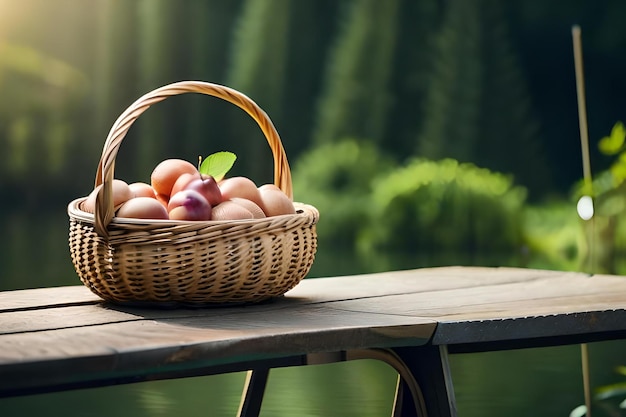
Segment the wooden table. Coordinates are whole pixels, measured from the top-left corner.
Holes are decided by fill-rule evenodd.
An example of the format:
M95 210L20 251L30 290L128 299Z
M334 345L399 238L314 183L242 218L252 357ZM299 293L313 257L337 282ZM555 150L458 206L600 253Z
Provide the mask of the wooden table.
M342 277L306 279L283 297L263 304L221 308L191 309L150 309L106 304L82 286L62 287L0 292L0 396L4 397L152 380L248 371L239 415L258 415L270 368L368 358L379 359L394 367L400 376L393 415L456 416L456 410L448 354L515 348L559 345L626 338L626 277L512 268L444 267Z

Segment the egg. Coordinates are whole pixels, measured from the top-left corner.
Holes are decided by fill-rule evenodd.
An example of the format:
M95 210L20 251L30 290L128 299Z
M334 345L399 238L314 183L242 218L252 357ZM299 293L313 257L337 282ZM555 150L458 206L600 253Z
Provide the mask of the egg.
M117 179L113 179L112 184L112 193L113 205L115 209L119 208L124 203L129 200L134 196L128 184L122 180ZM93 190L82 204L81 210L91 213L95 213L96 198L99 191L103 185L101 184Z
M222 196L223 200L229 200L233 198L244 198L252 201L260 207L263 208L259 190L254 182L249 178L241 176L237 176L224 179L218 183Z
M250 211L254 218L257 219L261 218L265 218L266 216L264 212L257 204L250 200L242 198L234 197L229 200L241 206Z
M278 186L272 183L268 183L260 186L258 188L260 191L266 189L270 189L278 191L282 191Z
M149 219L168 219L168 212L162 204L153 197L147 197L141 196L132 198L125 202L117 211L116 216L126 218Z
M295 208L293 203L289 197L284 192L268 187L264 188L262 187L258 189L260 195L264 212L268 217L289 214L295 214Z
M232 220L253 219L254 217L252 213L247 209L240 205L230 200L226 200L213 207L211 220Z
M134 197L145 197L156 198L155 192L153 188L149 184L142 182L135 182L128 185Z

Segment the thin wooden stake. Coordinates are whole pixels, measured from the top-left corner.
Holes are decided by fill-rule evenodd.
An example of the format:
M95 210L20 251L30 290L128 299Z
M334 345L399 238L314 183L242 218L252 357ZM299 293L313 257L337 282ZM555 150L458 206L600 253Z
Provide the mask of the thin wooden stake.
M573 42L574 48L574 55L578 104L579 127L581 144L584 180L587 186L591 186L592 179L591 172L589 152L588 127L586 112L586 105L584 84L582 51L581 36L581 28L576 24L572 29Z
M586 106L584 86L583 65L581 35L581 28L577 25L573 25L572 30L576 79L578 105L579 125L583 166L583 173L586 190L592 191L592 181L589 151L588 128L586 112ZM584 392L586 411L586 416L591 417L590 371L589 366L588 344L584 343L581 346L581 356ZM588 241L590 272L593 272L593 227ZM591 221L593 226L594 218L592 215Z
M591 398L590 375L589 362L588 345L584 342L581 346L581 357L582 367L583 381L584 397L585 395L586 415L587 417L591 417Z

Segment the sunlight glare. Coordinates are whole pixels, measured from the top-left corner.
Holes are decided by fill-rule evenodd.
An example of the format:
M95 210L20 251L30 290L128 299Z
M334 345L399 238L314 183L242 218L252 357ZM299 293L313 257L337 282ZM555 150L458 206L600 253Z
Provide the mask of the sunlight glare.
M0 38L4 38L20 28L20 26L24 24L24 22L32 11L34 7L33 2L28 3L18 0L0 0Z

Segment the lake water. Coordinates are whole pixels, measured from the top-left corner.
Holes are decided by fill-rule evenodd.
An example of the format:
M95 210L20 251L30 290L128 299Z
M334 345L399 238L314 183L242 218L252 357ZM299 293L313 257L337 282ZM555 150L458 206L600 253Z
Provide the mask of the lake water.
M451 369L460 417L517 416L568 416L571 410L584 402L580 346L567 346L451 356ZM116 416L153 417L173 415L192 416L234 416L237 410L245 375L241 373L152 382L5 399L0 399L0 417L41 415L52 416ZM396 375L392 369L380 362L365 360L353 362L271 370L261 416L388 416L391 412ZM75 285L80 283L72 267L67 247L68 217L62 208L45 214L5 212L0 218L0 263L2 270L0 289L7 290L48 286ZM320 250L311 277L349 274L450 264L477 264L494 265L496 261L454 258L398 258L374 264L364 262L342 255L328 254ZM617 366L626 364L626 341L589 344L593 387L626 380L614 371ZM594 411L594 415L611 415L607 413ZM516 265L518 261L512 260L507 264Z

